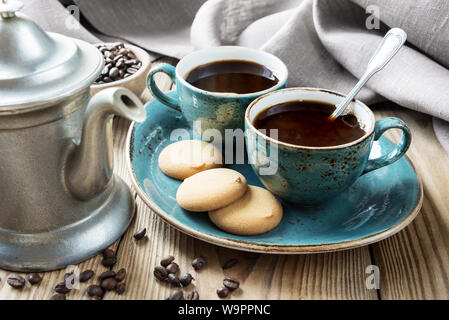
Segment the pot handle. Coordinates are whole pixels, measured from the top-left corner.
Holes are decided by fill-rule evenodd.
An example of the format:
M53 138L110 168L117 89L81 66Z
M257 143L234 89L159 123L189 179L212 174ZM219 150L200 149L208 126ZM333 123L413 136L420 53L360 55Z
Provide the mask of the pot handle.
M178 111L181 111L178 100L177 98L170 97L161 91L156 84L153 76L157 73L162 72L168 75L171 79L174 84L176 84L176 71L175 67L169 64L165 63L161 63L152 67L147 76L147 85L149 89L153 96L164 104Z
M366 167L362 175L380 168L384 167L393 163L400 159L406 153L410 146L412 139L410 130L406 124L401 120L397 118L393 117L389 117L376 121L375 127L374 140L378 140L387 130L395 128L402 130L402 136L400 141L396 147L390 153L386 154L374 159L369 159Z

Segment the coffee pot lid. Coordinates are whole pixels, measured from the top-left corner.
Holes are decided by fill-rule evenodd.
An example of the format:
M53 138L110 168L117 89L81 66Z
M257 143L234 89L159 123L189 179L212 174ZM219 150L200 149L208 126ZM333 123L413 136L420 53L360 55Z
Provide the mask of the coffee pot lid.
M54 101L65 98L90 85L97 77L103 68L104 62L101 53L93 46L83 41L71 38L58 34L45 32L39 26L26 16L18 12L23 6L21 2L14 0L0 0L0 35L1 39L0 50L0 114L9 114L44 108Z

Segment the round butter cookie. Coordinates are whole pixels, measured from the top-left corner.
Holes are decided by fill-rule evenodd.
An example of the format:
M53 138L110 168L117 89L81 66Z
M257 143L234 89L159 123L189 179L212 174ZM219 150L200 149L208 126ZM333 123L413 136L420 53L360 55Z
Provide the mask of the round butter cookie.
M225 168L217 168L204 171L185 179L177 190L176 199L179 205L186 210L198 212L218 209L226 206L237 200L243 196L248 188L247 182L244 176L237 171Z
M221 167L222 161L222 155L219 149L212 144L199 140L182 140L169 145L163 149L159 156L158 161L159 166L162 172L171 177L179 180L183 180L199 172L210 169Z
M215 225L226 232L238 235L258 235L269 231L276 227L282 219L283 211L281 203L277 200L273 194L266 189L255 186L249 186L247 191L244 196L235 202L223 208L209 212L209 217Z

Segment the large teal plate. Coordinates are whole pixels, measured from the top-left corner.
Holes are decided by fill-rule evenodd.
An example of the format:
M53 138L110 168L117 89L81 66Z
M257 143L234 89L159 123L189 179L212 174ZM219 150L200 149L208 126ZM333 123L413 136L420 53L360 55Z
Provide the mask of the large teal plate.
M159 170L157 158L162 149L171 143L170 135L174 129L187 129L192 134L191 129L180 113L168 108L155 99L146 105L147 120L143 123L132 125L129 131L127 145L128 163L134 187L143 201L168 223L185 233L202 240L219 245L236 249L268 253L311 253L342 250L366 245L386 238L398 232L410 223L417 215L422 203L422 186L413 166L407 158L403 158L394 164L363 176L350 188L344 194L320 207L306 208L283 202L284 216L279 226L267 233L256 236L239 236L230 234L220 230L209 221L207 214L188 212L177 205L175 195L180 182L165 175ZM250 166L246 164L230 166L243 174L251 185L262 185ZM386 152L394 145L385 137L373 146L373 153Z

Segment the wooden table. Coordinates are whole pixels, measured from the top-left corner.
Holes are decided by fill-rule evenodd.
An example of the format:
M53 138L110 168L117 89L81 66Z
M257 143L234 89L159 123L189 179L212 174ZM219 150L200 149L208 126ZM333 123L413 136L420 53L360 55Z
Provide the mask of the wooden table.
M128 274L126 279L127 290L122 296L109 291L103 299L164 299L173 291L170 287L154 280L153 269L164 255L173 254L182 271L189 271L196 279L186 292L196 289L202 299L217 299L216 291L225 276L231 276L240 280L242 288L232 294L231 299L449 299L449 158L436 139L432 128L431 117L406 109L389 105L375 109L376 117L396 116L406 121L413 133L413 143L408 153L423 181L425 196L421 213L406 229L388 239L366 247L340 252L310 255L249 255L245 253L212 245L192 238L181 233L164 222L136 196L138 210L136 217L129 229L113 247L117 252L118 261L114 269L126 268ZM41 284L33 288L29 284L22 290L14 290L5 282L10 272L0 269L0 299L49 299L52 295L55 284L63 280L64 270L45 273ZM114 125L115 171L130 185L130 181L125 163L124 145L129 122L115 118ZM365 283L368 276L365 271L369 265L378 265L380 272L380 289L367 289ZM78 265L80 270L93 269L97 275L107 269L100 264L101 256L97 256ZM207 267L196 273L191 266L192 259L200 255L207 257ZM87 299L86 289L92 280L67 295L67 299ZM133 233L144 226L148 231L148 239L138 242L133 239ZM167 76L158 74L159 87L169 91L172 85ZM236 258L240 261L236 266L223 271L220 266L230 258ZM400 136L399 132L391 131L387 135L396 142ZM152 97L146 92L141 99L147 101ZM176 62L165 58L165 62Z

